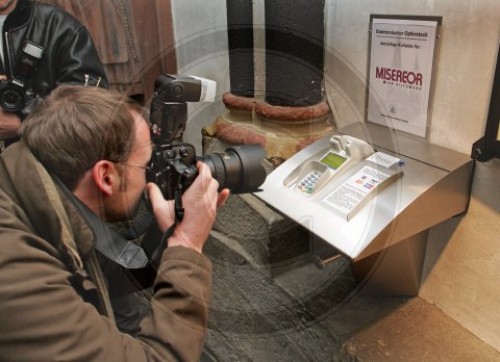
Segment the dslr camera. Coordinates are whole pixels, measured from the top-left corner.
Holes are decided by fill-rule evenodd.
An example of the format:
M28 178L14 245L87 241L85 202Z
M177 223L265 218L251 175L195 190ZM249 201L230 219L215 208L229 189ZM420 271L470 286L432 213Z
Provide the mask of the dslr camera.
M156 183L161 190L165 198L169 200L176 199L187 189L198 175L196 164L199 159L208 165L212 175L219 183L220 189L227 188L235 194L259 191L259 187L264 181L266 177L266 171L262 162L266 155L262 147L258 145L244 145L229 147L222 153L214 153L209 155L197 156L194 145L183 142L183 134L186 126L187 116L187 102L204 102L214 100L216 87L215 81L193 76L171 75L160 75L155 81L153 98L150 108L150 128L153 145L153 152L147 175L148 181Z
M37 68L38 62L42 57L44 49L34 43L27 41L20 56L19 60L14 68L14 73L11 79L0 81L0 106L6 111L19 114L23 119L29 112L28 107L35 102L36 96L27 86L28 81L30 80Z

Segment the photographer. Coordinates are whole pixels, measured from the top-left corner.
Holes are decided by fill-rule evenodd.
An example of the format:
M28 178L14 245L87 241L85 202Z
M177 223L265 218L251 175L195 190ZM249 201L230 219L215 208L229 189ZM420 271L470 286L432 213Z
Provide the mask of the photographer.
M146 171L152 151L149 127L136 105L123 95L96 87L61 85L37 107L22 124L21 141L8 148L0 157L0 357L10 361L21 360L142 361L199 360L203 346L207 325L208 301L210 293L211 263L201 252L216 216L216 208L223 205L229 194L228 188L218 193L218 182L213 178L207 165L197 162L199 174L182 196L184 216L168 239L168 247L163 251L153 287L154 293L151 303L151 313L142 320L139 332L135 338L119 332L114 322L105 282L96 257L95 245L105 222L133 217L145 188L161 233L173 224L173 202L165 200L158 186L146 182Z
M58 85L63 83L96 85L108 87L104 69L91 37L86 28L68 13L57 7L26 0L0 0L0 27L1 31L0 46L0 151L18 140L18 132L23 118L29 113L33 103L37 98L46 96Z

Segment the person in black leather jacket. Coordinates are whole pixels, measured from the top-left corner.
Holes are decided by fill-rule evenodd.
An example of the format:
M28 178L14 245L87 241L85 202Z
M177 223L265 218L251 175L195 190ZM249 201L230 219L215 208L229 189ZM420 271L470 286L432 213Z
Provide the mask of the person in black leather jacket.
M0 67L0 140L0 152L5 147L18 140L18 132L22 119L30 112L31 100L47 96L57 85L65 83L107 87L108 83L104 68L90 34L84 26L71 15L60 8L27 0L0 0L0 20L4 19L2 33ZM5 111L2 100L2 89L14 80L18 80L24 83L22 88L29 96L19 111ZM24 71L19 69L19 63L24 64L23 51L28 41L31 45L31 49L42 53L41 58L35 61L35 65L27 68L37 68L28 76L22 76Z

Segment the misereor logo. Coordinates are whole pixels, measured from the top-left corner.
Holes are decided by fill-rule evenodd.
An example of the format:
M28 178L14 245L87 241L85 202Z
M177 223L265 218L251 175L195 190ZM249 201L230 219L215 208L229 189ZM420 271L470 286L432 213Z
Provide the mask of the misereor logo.
M380 67L376 67L375 78L379 79L413 85L422 86L423 78L423 74L418 72L407 71L394 68Z

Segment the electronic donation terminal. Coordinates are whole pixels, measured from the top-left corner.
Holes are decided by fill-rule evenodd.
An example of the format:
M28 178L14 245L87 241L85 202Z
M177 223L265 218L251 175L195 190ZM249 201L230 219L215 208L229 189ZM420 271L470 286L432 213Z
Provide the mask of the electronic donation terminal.
M292 187L295 191L303 192L305 196L310 196L319 190L330 180L335 176L339 176L344 173L361 160L373 154L375 150L367 143L359 139L345 135L334 135L329 140L330 146L326 153L323 151L313 155L307 160L296 168L284 181L285 186Z
M376 290L383 290L406 295L417 295L419 288L429 228L466 211L470 197L470 184L473 171L473 163L469 156L448 150L412 136L370 123L359 122L350 124L317 140L294 154L270 173L261 187L262 191L254 194L263 202L335 248L335 251L351 259L353 270L358 278L367 278Z
M336 134L323 138L306 147L291 157L269 174L262 187L262 192L256 193L257 197L329 242L347 255L355 256L360 246L358 242L351 242L353 238L363 238L359 234L364 232L367 218L374 211L373 207L364 207L370 205L380 207L380 202L392 202L394 197L377 197L402 176L402 161L394 154L377 151L366 141L346 134Z

